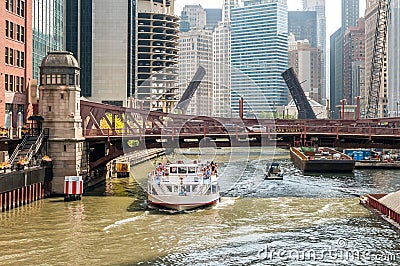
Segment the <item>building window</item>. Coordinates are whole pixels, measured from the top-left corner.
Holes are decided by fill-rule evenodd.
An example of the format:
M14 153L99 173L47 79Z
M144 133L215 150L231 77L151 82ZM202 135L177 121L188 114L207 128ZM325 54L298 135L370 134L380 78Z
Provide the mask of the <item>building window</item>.
M19 68L20 64L20 51L16 51L16 64Z
M21 0L17 0L17 6L16 13L21 16L22 16L21 13L21 3L22 1Z
M24 31L24 27L22 26L20 26L20 41L23 42L24 42L24 35L25 37Z
M5 29L6 33L6 37L9 37L9 22L10 21L6 20L6 28Z
M20 77L18 76L15 77L15 81L16 87L15 88L18 93L20 86Z
M18 123L21 127L24 123L24 110L25 108L23 104L18 104L17 107L17 115L21 114L20 115L20 121L18 121Z
M21 1L20 14L20 16L24 17L25 15L25 2L23 1Z
M14 65L14 50L10 48L9 51L9 63L10 65Z
M7 74L5 74L5 90L8 90L9 84L9 75Z
M20 80L20 92L23 93L24 91L25 86L24 81L24 77L21 77Z
M20 63L20 67L24 68L24 52L21 52Z
M14 0L8 0L9 2L9 9L7 9L11 12L15 11L14 10L13 8L14 6L14 2L13 4Z
M17 25L17 30L16 37L18 41L24 42L24 27L19 25Z
M14 89L14 77L15 76L11 75L9 77L9 91L13 91Z
M9 22L9 35L8 37L12 39L14 39L14 24L13 22Z
M9 53L9 49L7 46L5 49L5 64L8 64L9 60L8 61Z

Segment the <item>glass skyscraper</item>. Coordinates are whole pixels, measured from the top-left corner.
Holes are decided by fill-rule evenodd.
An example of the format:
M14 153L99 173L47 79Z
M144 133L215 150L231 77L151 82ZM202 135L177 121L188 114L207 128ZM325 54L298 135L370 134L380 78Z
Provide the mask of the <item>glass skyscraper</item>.
M281 75L288 67L288 21L287 0L248 0L244 2L244 7L240 7L232 9L231 14L232 38L231 42L232 86L232 108L235 113L238 113L239 105L239 98L243 95L245 102L245 114L258 116L264 112L274 112L276 107L286 105L287 103L287 87Z
M39 82L39 66L41 65L42 59L46 56L48 51L55 51L64 50L64 0L36 0L32 2L32 11L33 15L32 24L32 36L33 40L32 47L32 73L33 79L37 79Z

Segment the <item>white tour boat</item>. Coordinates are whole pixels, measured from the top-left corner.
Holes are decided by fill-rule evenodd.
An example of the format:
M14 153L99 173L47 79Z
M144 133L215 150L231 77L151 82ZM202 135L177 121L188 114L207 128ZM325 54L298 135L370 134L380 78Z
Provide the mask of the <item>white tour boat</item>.
M149 205L163 207L181 211L215 204L220 198L217 172L218 170L218 165L211 163L204 164L195 162L189 164L180 162L166 165L158 164L155 170L148 174L148 201Z

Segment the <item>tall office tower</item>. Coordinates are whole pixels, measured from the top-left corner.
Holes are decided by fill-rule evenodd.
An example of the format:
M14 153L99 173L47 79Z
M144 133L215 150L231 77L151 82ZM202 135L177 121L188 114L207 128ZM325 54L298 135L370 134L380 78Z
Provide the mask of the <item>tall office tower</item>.
M317 11L317 28L318 32L317 37L317 45L321 48L322 52L322 64L323 68L322 75L322 99L326 99L327 95L326 94L327 87L326 68L327 47L326 32L326 19L325 0L303 0L303 10L310 11Z
M213 109L212 105L213 103L213 84L212 80L213 70L212 71L213 65L212 59L213 55L212 50L213 35L211 30L195 30L195 29L188 32L183 32L179 34L179 86L181 96L188 86L195 74L199 66L201 66L205 69L206 73L190 102L187 112L186 114L211 116Z
M353 75L355 74L353 70L353 64L356 62L361 62L355 65L358 67L362 66L362 62L365 62L365 21L363 17L358 20L358 26L352 26L348 28L345 32L344 39L344 84L344 99L346 99L347 104L351 104L355 103L354 98L360 94L353 94L353 91L360 91L360 88L355 88L353 82ZM359 80L359 78L356 79Z
M30 88L30 82L32 75L32 0L27 0L23 1L19 0L7 0L0 5L0 26L2 30L0 34L0 106L0 127L7 127L21 125L32 112L28 97L28 91Z
M288 67L288 33L287 1L283 0L246 0L243 7L234 8L231 12L231 16L232 36L231 40L232 88L232 108L237 114L239 110L239 99L242 95L245 100L245 112L248 115L259 115L264 112L274 112L277 106L282 106L287 104L287 87L281 75Z
M389 100L388 107L390 116L399 116L400 114L400 62L400 34L398 33L400 26L400 0L392 0L391 5L391 14L389 23L388 34L388 90Z
M185 5L183 9L181 16L186 18L189 25L189 29L195 29L193 28L200 29L204 29L206 25L206 12L202 6L200 5Z
M231 9L239 6L238 0L224 0L222 12L223 16L222 20L214 30L213 39L213 101L214 99L213 108L213 115L217 117L229 117L231 114L231 26L230 17Z
M167 0L151 1L146 0L114 1L92 0L68 0L66 8L67 19L66 24L66 49L74 53L81 66L82 95L94 101L121 106L128 106L134 98L145 109L170 111L173 107L175 100L174 90L177 77L177 36L179 24L179 18L174 15L174 1Z
M79 61L80 67L80 80L81 96L88 97L92 97L92 59L93 53L92 44L92 0L69 0L65 2L65 44L66 50L72 52L75 58Z
M333 113L333 117L338 117L336 106L340 105L340 101L344 98L344 37L346 29L351 26L356 26L357 20L359 17L359 0L342 0L342 24L340 28L331 36L330 57L330 108Z
M311 46L308 40L304 40L294 41L294 35L289 36L289 43L296 43L295 48L293 45L289 45L294 49L289 50L289 67L293 67L297 75L298 79L302 82L301 84L304 91L310 98L321 103L322 72L322 67L321 63L322 57L322 52L320 48Z
M57 51L64 50L64 21L66 17L64 15L64 0L34 0L32 8L33 15L32 28L33 40L32 53L33 51L32 60L32 71L33 69L32 78L38 80L39 80L39 68L43 59L49 51ZM8 0L11 1L20 2L16 0Z
M377 17L378 7L379 0L366 0L365 23L365 89L361 92L362 108L366 110L368 103L369 91L371 78L372 60L374 52L374 47L376 28ZM388 115L387 111L388 97L388 87L387 70L386 66L383 70L381 77L380 97L378 105L378 117L383 117ZM386 55L384 58L384 65L388 64Z
M315 11L288 11L288 29L289 34L293 34L296 40L303 40L307 39L311 47L319 47L318 43L317 14Z
M222 9L214 8L213 9L209 8L207 10L207 8L205 9L206 15L206 28L212 30L214 30L222 20Z

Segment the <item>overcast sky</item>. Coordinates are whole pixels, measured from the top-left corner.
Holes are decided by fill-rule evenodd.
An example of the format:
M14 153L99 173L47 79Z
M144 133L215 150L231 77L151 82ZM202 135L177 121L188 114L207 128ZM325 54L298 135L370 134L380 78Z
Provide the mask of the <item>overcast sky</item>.
M329 36L333 33L340 27L341 21L341 0L326 0L326 6L327 28L327 40L329 43ZM222 8L222 0L176 0L175 3L176 7L175 8L175 13L179 16L184 5L201 4L205 8ZM289 10L302 10L302 0L288 0ZM360 16L364 16L365 5L365 0L360 0Z

